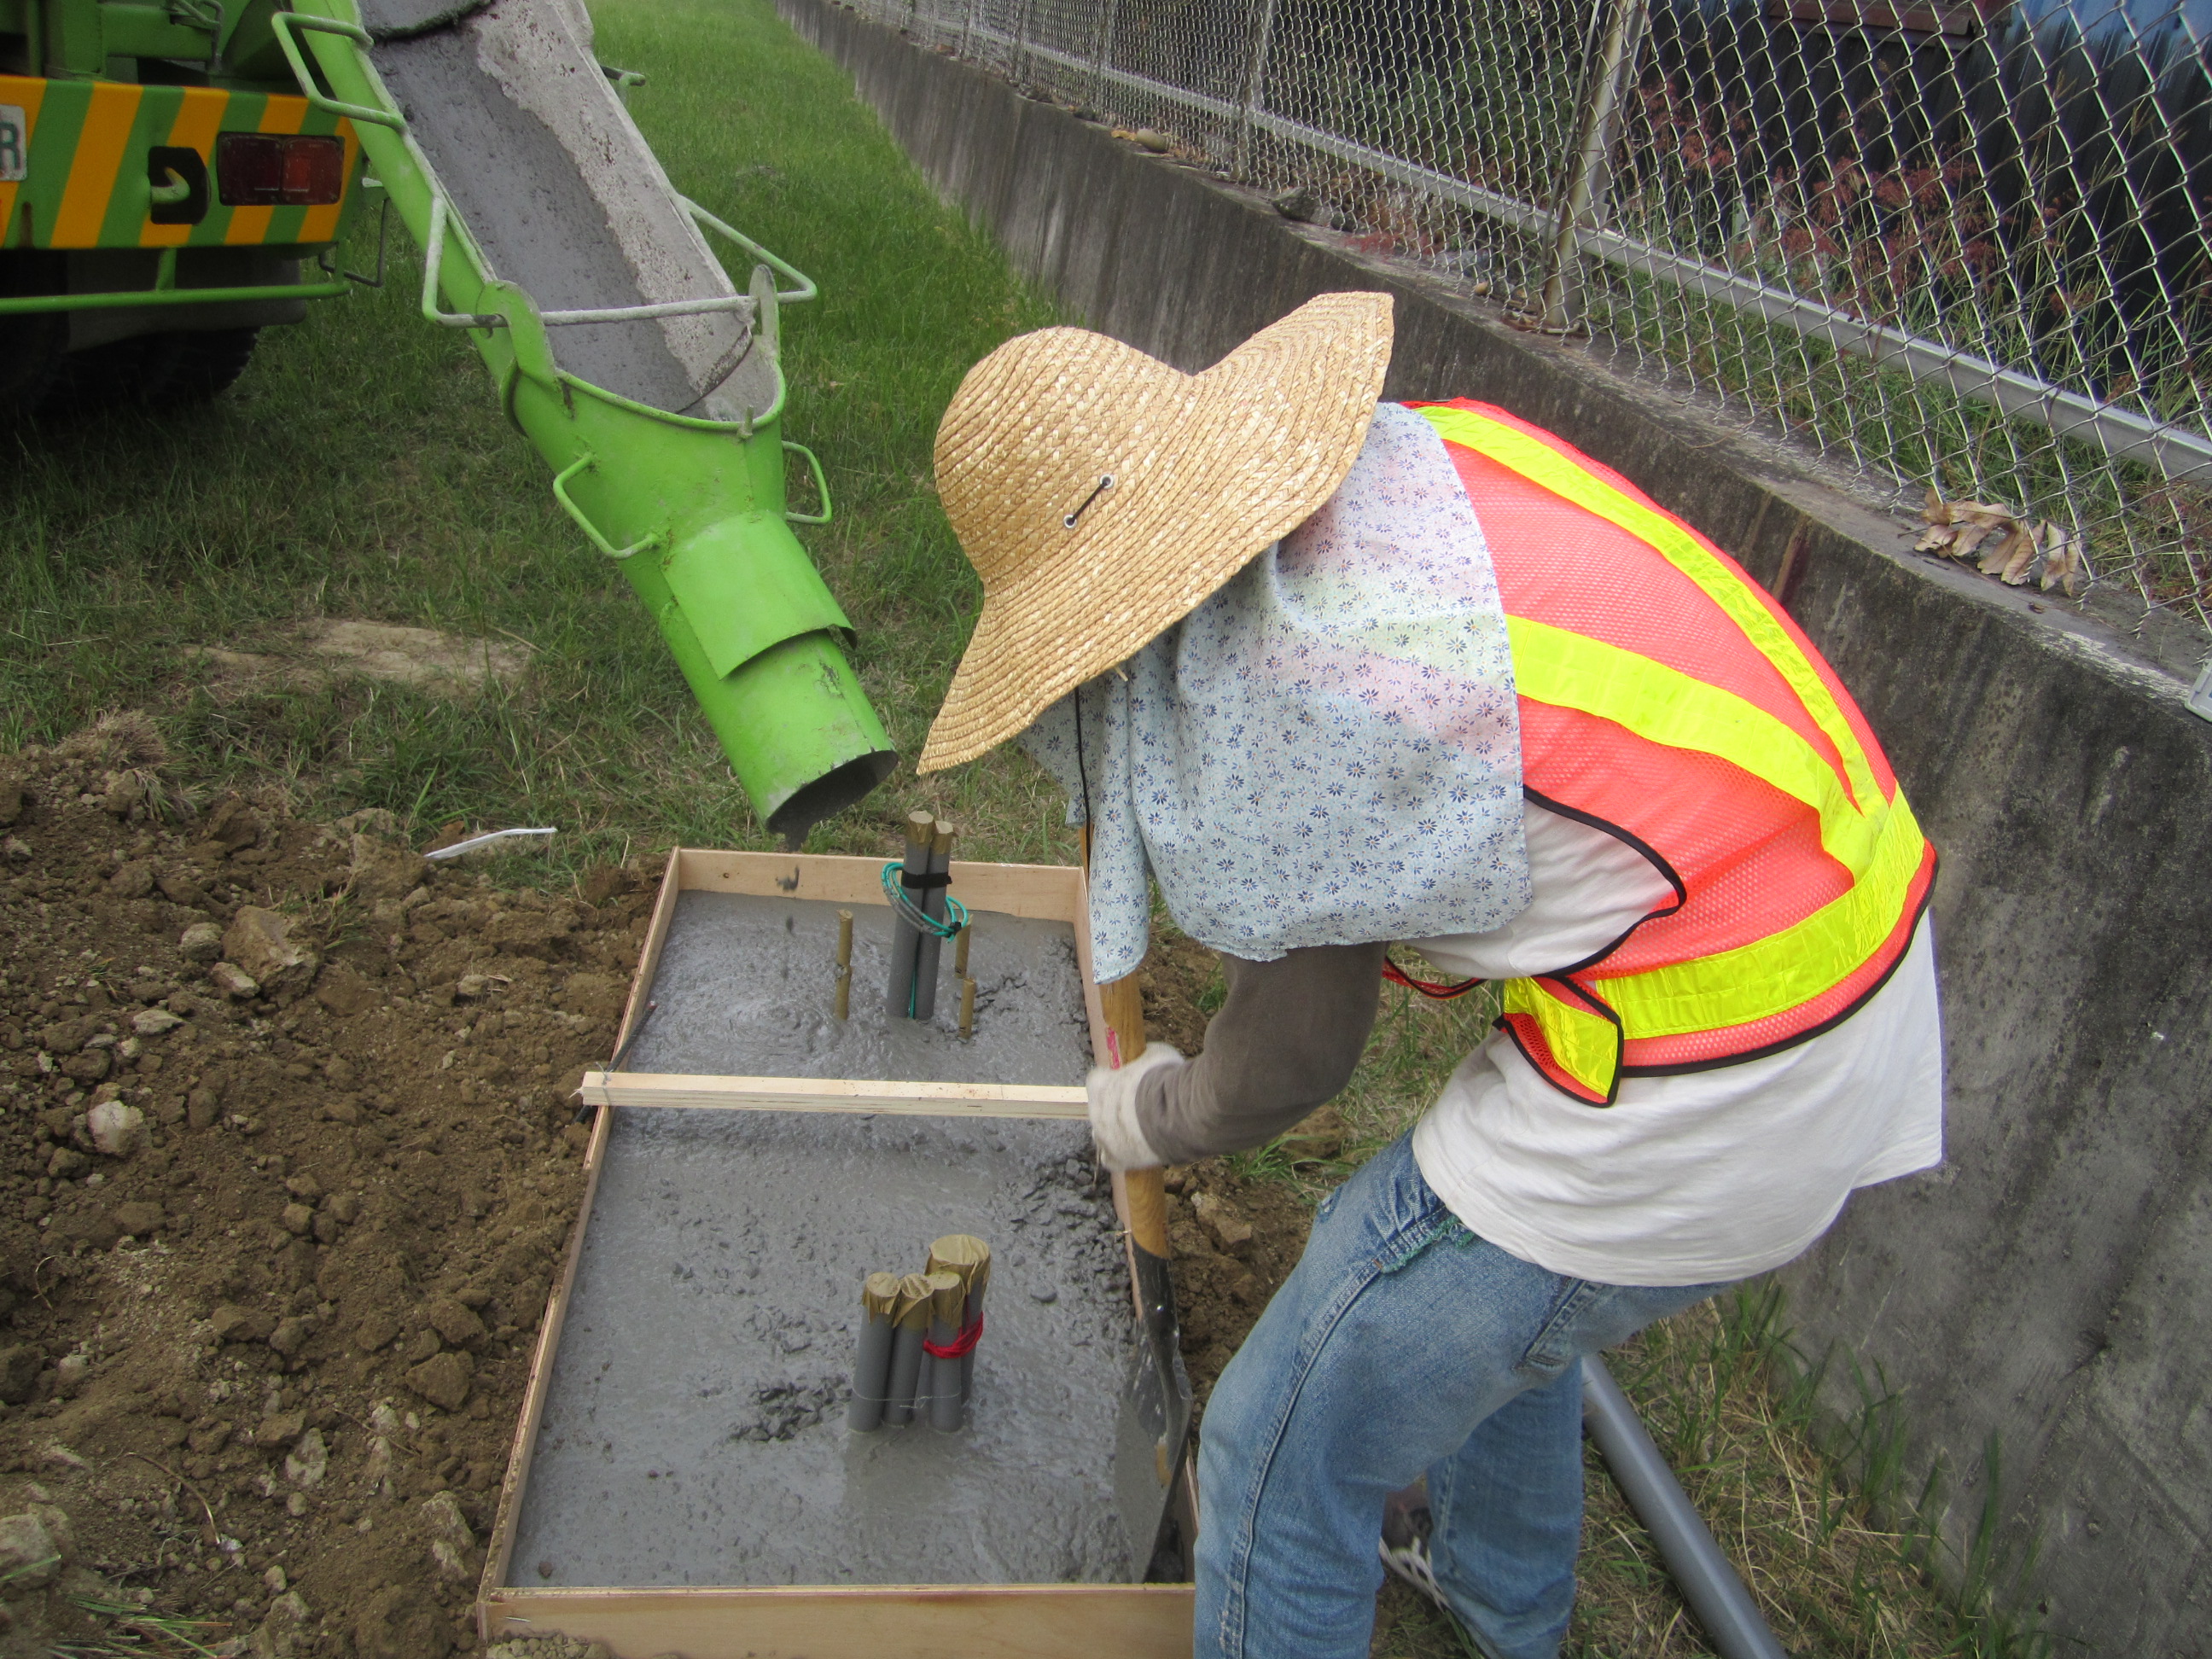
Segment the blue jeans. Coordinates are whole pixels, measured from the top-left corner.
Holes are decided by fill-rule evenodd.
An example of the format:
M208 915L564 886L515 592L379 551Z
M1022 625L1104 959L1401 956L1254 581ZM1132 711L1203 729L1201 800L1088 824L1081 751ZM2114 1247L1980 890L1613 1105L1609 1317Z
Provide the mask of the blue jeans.
M1304 1255L1218 1382L1202 1422L1195 1639L1196 1659L1365 1659L1382 1571L1376 1552L1385 1498L1425 1473L1433 1520L1431 1544L1437 1577L1461 1620L1491 1659L1553 1659L1569 1625L1583 1509L1580 1357L1623 1340L1648 1322L1693 1304L1723 1285L1632 1289L1563 1277L1516 1258L1468 1231L1431 1191L1402 1138L1323 1201Z

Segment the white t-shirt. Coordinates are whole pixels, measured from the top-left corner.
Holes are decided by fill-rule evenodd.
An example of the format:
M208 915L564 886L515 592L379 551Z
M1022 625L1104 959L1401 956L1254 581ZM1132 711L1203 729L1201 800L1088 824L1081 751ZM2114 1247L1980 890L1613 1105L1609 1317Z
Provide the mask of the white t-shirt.
M1881 990L1832 1030L1774 1054L1689 1074L1625 1078L1610 1109L1579 1103L1548 1082L1500 1032L1461 1063L1414 1132L1412 1148L1429 1186L1467 1227L1515 1255L1564 1275L1627 1285L1689 1285L1733 1279L1775 1267L1796 1256L1832 1223L1850 1190L1934 1165L1942 1158L1942 1057L1931 931L1924 918L1906 954ZM1409 942L1444 973L1492 980L1559 970L1596 951L1673 896L1650 863L1613 836L1528 803L1525 827L1534 900L1510 924L1489 933Z

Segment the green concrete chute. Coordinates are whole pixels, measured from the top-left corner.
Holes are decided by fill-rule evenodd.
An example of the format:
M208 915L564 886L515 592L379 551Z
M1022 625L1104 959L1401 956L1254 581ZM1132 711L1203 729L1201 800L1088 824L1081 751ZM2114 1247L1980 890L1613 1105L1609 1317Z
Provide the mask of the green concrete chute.
M649 611L763 823L794 846L813 823L864 795L890 770L896 757L844 654L852 627L790 528L791 521L826 522L830 510L817 462L781 434L785 384L777 356L780 305L814 296L804 275L676 193L591 53L589 20L575 0L508 0L438 4L413 0L303 0L276 26L305 90L352 119L374 173L426 253L422 306L428 320L465 331L489 367L506 413L552 467L554 495L592 546L618 567ZM707 246L708 229L754 258L748 287L739 293ZM819 512L794 514L786 497L793 453L810 466Z

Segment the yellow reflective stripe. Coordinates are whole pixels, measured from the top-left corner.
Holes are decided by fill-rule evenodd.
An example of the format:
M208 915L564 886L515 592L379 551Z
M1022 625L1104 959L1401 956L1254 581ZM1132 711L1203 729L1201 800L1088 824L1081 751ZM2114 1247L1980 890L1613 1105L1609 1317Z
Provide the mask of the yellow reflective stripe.
M1649 1039L1742 1025L1777 1016L1828 992L1865 963L1895 931L1925 854L1926 840L1901 794L1884 815L1872 862L1849 890L1795 924L1744 945L1686 962L1612 979L1592 973L1588 988L1620 1015L1628 1040Z
M1857 877L1871 858L1877 819L1861 814L1849 799L1833 768L1802 734L1747 699L1627 649L1531 619L1507 617L1516 693L1540 702L1571 708L1606 719L1651 742L1720 757L1797 799L1818 814L1823 849Z
M1507 1015L1525 1014L1535 1021L1556 1065L1600 1099L1611 1098L1617 1080L1622 1033L1611 1021L1570 1000L1554 995L1531 979L1507 980L1501 988L1501 1011Z
M1838 750L1855 799L1869 811L1879 807L1883 799L1866 755L1831 692L1799 647L1740 579L1674 519L1630 498L1540 441L1468 410L1431 406L1419 410L1443 439L1462 444L1651 545L1719 607L1783 677L1808 714Z
M1586 988L1620 1016L1620 1039L1631 1042L1747 1025L1790 1011L1834 988L1877 951L1901 921L1926 850L1924 838L1901 795L1887 813L1874 864L1851 890L1797 923L1751 944L1679 964L1609 978L1591 975ZM1616 1037L1612 1022L1529 979L1516 979L1502 986L1503 1010L1533 1018L1559 1067L1595 1095L1606 1098L1613 1093Z
M86 115L63 197L47 245L55 247L88 247L96 246L143 90L138 84L100 82L91 88Z

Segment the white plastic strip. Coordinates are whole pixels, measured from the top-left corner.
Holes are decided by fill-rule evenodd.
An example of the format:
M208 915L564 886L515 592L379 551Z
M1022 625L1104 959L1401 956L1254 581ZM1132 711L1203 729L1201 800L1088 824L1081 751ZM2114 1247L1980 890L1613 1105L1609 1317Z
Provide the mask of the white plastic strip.
M446 860L459 858L464 854L508 839L550 837L556 832L553 827L537 828L509 828L484 833L425 854L426 860Z

